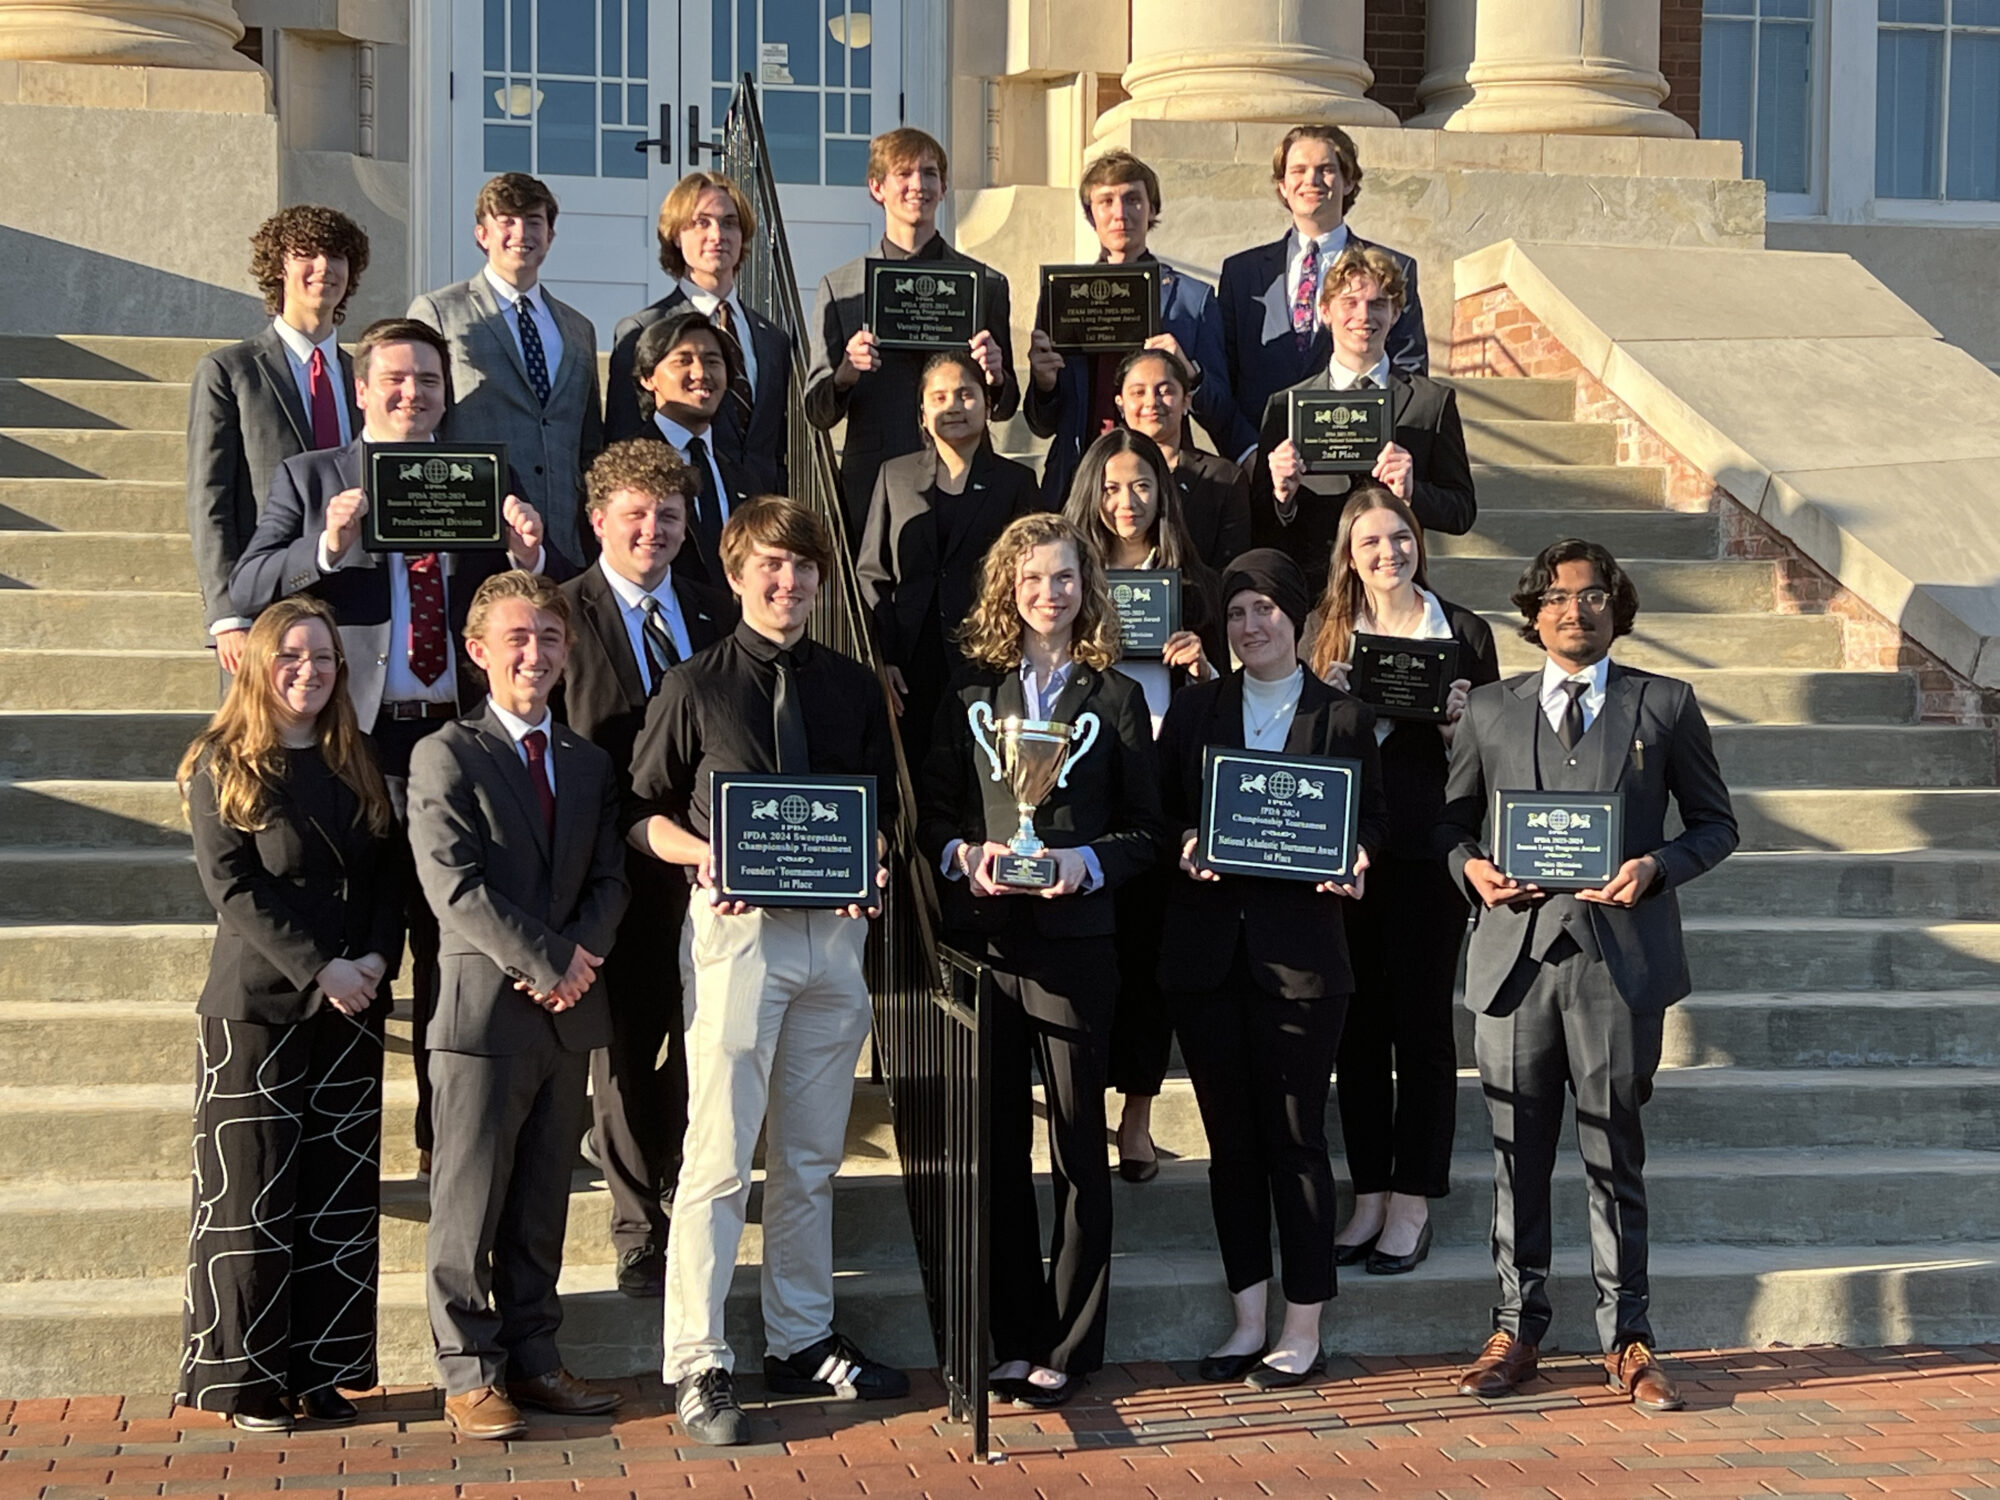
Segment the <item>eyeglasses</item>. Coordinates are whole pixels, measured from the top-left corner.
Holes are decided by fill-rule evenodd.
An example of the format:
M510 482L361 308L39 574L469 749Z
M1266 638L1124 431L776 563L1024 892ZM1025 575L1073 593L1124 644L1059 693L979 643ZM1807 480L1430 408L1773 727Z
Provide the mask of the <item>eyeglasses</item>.
M1559 611L1566 609L1573 600L1583 609L1592 613L1604 610L1610 602L1610 592L1601 588L1592 588L1573 593L1561 590L1552 590L1541 596L1540 609Z

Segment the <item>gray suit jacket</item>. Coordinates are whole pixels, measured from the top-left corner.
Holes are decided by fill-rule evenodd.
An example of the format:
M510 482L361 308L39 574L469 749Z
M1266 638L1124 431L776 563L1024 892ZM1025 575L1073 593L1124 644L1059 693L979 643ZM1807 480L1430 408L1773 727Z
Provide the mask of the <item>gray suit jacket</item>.
M313 447L311 416L301 401L282 340L268 324L259 335L202 357L191 378L187 450L187 504L190 539L208 627L237 614L229 595L230 573L251 538L280 463ZM359 433L362 420L355 409L352 360L343 350L336 380L353 432Z
M1581 902L1618 992L1635 1013L1659 1013L1691 991L1675 891L1722 861L1738 844L1737 826L1706 723L1689 684L1679 680L1613 664L1608 668L1604 706L1567 760L1566 774L1552 790L1619 791L1624 797L1624 860L1651 853L1663 871L1651 889L1631 909ZM1463 876L1468 859L1491 856L1481 839L1495 791L1542 787L1537 755L1538 737L1555 738L1539 703L1541 669L1533 672L1473 689L1454 737L1450 770L1437 832L1440 849L1472 902L1474 925L1467 961L1465 1003L1476 1012L1490 1013L1516 996L1507 983L1530 935L1531 908L1484 907ZM1685 829L1670 841L1665 833L1670 795Z
M514 986L523 979L544 993L559 983L579 944L600 957L608 954L628 899L623 845L617 824L618 784L609 755L559 723L552 724L556 803L554 838L549 838L529 771L489 702L477 713L454 722L419 742L412 755L409 808L410 842L423 892L440 925L440 972L436 1008L426 1031L431 1050L494 1056L521 1052L553 1033L565 1050L582 1051L611 1042L610 1012L602 974L574 1009L552 1016Z
M483 271L465 282L416 297L407 314L443 332L451 346L451 400L438 440L506 443L509 460L523 484L522 496L542 514L545 538L570 562L580 564L593 554L584 546L583 474L604 444L595 328L581 313L549 295L546 299L562 336L563 347L546 409L535 397L506 311Z

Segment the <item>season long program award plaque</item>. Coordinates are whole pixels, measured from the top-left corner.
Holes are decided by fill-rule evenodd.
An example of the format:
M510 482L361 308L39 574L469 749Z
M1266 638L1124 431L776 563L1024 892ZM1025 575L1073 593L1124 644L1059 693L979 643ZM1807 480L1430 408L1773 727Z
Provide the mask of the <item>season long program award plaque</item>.
M413 553L494 548L507 545L503 510L508 478L505 445L386 443L364 445L363 484L370 503L362 518L362 544L370 552L400 551Z
M1041 268L1043 312L1051 345L1060 353L1121 353L1139 349L1160 331L1160 267L1156 261L1127 264L1046 265Z
M866 308L867 324L882 348L922 350L964 349L981 329L982 272L977 268L940 262L893 261L870 258L865 264Z
M1497 867L1512 880L1548 891L1599 888L1609 883L1622 864L1623 793L1569 793L1529 790L1499 790L1494 793L1493 842Z

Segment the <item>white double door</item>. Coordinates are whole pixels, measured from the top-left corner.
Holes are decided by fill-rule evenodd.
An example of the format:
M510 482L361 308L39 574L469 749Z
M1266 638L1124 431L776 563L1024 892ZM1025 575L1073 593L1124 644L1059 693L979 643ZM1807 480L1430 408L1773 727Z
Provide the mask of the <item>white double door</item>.
M661 199L687 170L718 168L713 146L732 91L745 72L754 78L798 280L807 305L823 271L869 249L880 235L880 212L865 192L868 138L900 122L903 0L440 0L448 15L451 65L450 276L469 278L483 261L471 235L472 207L481 183L500 171L526 171L546 181L560 204L557 234L543 278L555 295L590 316L606 349L617 320L665 294L670 280L659 265L655 229Z

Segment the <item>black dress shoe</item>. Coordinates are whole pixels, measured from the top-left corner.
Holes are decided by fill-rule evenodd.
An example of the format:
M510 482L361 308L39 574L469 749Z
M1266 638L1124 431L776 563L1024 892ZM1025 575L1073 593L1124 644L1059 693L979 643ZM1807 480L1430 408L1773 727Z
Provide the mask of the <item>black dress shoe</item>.
M360 1414L357 1407L335 1389L329 1387L307 1393L296 1399L297 1416L305 1420L328 1426L348 1426L357 1422Z
M1326 1367L1325 1352L1319 1351L1304 1371L1296 1373L1285 1371L1265 1362L1260 1362L1248 1375L1244 1383L1252 1389L1261 1390L1287 1389L1302 1385L1324 1374Z
M1038 1410L1050 1410L1063 1406L1072 1398L1083 1382L1082 1376L1066 1376L1061 1385L1052 1387L1037 1384L1025 1378L1019 1382L1019 1389L1014 1397L1014 1404Z
M664 1295L665 1250L653 1244L644 1244L620 1252L617 1270L617 1283L620 1293L635 1298L658 1298Z
M1367 1240L1353 1245L1336 1244L1334 1248L1334 1261L1336 1266L1349 1266L1362 1263L1372 1254L1380 1237L1379 1232Z
M1157 1158L1143 1160L1121 1157L1118 1167L1118 1173L1121 1179L1129 1183L1140 1184L1152 1181L1159 1174L1159 1162Z
M1415 1248L1408 1255L1389 1255L1377 1250L1368 1257L1364 1269L1369 1275L1400 1275L1412 1271L1427 1258L1432 1244L1433 1230L1431 1221L1427 1220L1421 1230Z
M237 1429L253 1432L277 1432L288 1433L293 1429L294 1417L290 1406L282 1395L266 1388L241 1393L231 1419Z
M1201 1380L1212 1383L1233 1383L1241 1380L1261 1362L1268 1349L1267 1345L1253 1352L1237 1355L1210 1355L1201 1360L1198 1371Z

